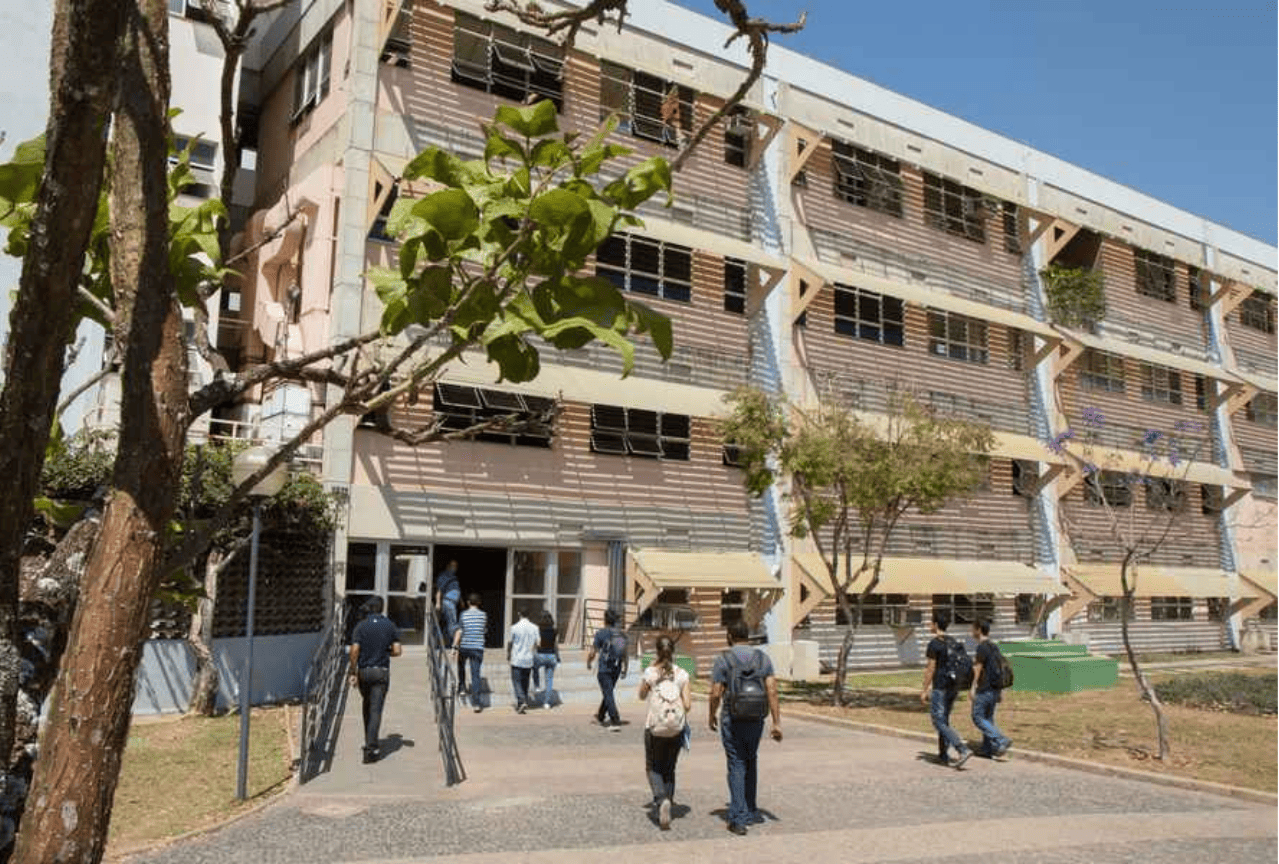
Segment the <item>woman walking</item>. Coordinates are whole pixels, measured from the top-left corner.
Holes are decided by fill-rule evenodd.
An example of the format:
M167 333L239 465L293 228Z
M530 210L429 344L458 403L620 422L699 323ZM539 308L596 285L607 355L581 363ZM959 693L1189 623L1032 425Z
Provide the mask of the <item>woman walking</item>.
M539 636L535 649L533 678L535 688L537 687L539 671L545 669L545 687L542 697L543 708L548 709L552 708L553 679L555 670L560 661L557 632L554 620L549 611L543 610L538 620Z
M639 698L649 700L644 734L646 769L660 828L669 831L675 784L676 763L687 733L687 712L692 708L688 673L674 663L674 642L669 636L660 636L656 643L656 660L644 671L639 689Z

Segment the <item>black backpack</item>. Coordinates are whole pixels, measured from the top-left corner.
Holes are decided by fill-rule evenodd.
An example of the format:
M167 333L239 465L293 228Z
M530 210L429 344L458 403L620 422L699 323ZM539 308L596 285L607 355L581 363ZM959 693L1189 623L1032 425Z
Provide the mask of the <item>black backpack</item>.
M946 655L940 671L941 681L946 687L940 689L969 689L973 684L974 666L972 659L967 653L963 643L947 635L943 640L946 647Z
M987 642L991 650L991 660L985 670L986 680L989 687L1001 690L1013 686L1014 679L1012 667L995 643Z
M608 628L608 635L600 653L600 669L609 672L617 672L623 668L627 653L628 645L628 638L624 632L615 628Z
M748 666L744 665L734 650L728 649L722 653L728 668L728 684L726 690L726 705L729 716L734 719L751 720L761 720L770 714L765 679L760 669L759 658L760 653L757 648Z

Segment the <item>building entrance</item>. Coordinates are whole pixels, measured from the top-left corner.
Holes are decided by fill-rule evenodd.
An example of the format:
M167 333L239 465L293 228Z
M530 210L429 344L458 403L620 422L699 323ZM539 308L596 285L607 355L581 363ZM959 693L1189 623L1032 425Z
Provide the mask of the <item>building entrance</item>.
M492 648L502 647L511 622L507 620L507 592L508 550L503 547L484 547L435 544L434 549L433 574L437 576L445 569L450 561L456 561L462 600L459 612L466 608L466 598L473 592L481 596L481 608L487 613L488 627L485 646Z

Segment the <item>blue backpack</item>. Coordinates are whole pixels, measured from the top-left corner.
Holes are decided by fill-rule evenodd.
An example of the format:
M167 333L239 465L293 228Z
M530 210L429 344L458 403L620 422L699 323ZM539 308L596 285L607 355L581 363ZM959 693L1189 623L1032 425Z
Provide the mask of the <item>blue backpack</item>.
M628 638L624 632L616 628L608 628L608 635L600 652L600 669L609 672L618 672L624 667L627 654Z

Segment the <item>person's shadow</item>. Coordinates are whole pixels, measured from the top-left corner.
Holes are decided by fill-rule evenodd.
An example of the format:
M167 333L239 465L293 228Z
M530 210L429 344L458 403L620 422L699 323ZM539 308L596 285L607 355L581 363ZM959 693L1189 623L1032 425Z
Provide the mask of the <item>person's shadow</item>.
M411 748L415 746L415 741L412 739L404 738L400 733L393 733L386 737L379 739L378 745L380 753L379 757L379 761L383 760L402 748L407 747Z
M778 817L771 811L764 808L760 808L756 811L759 816L755 821L746 823L748 828L751 825L766 824L768 822L773 822L780 821ZM729 822L728 815L729 811L727 806L710 811L710 815L715 816L726 822ZM688 808L682 808L687 812ZM671 814L674 815L674 808Z

